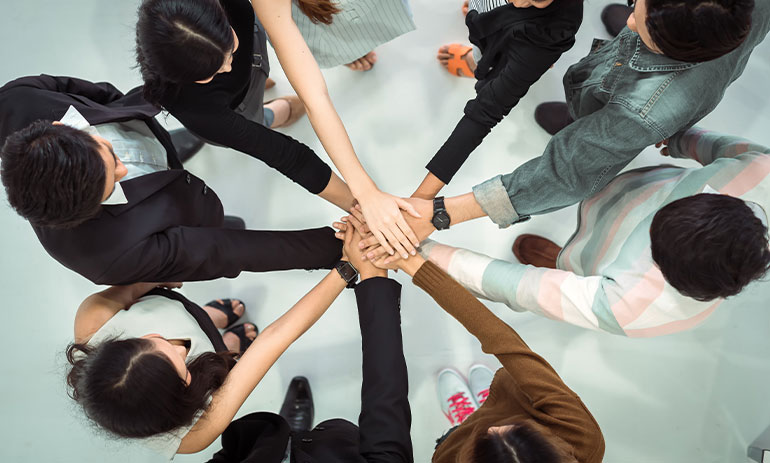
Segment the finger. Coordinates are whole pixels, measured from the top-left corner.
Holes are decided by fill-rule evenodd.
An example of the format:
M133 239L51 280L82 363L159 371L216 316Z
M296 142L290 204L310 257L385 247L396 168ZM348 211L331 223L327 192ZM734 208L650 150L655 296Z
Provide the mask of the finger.
M655 144L656 149L657 148L660 148L662 146L663 142L659 142Z
M668 147L663 147L665 148L661 149L661 154L665 156L670 156L669 149Z
M408 250L411 255L416 255L415 247L419 247L419 240L416 235L408 225L402 216L397 222L398 227L404 234L410 242L410 245ZM414 247L411 246L414 245Z
M368 249L366 255L368 261L369 260L372 261L378 259L382 257L389 257L389 256L382 246L380 246L376 248L370 251Z
M332 224L333 228L334 228L340 231L342 231L344 232L347 227L347 224L343 222L335 222Z
M400 209L404 210L415 218L419 218L423 217L419 214L414 206L403 198L396 198L396 202Z
M406 238L394 223L393 228L389 228L384 232L389 241L397 253L404 258L408 258L408 252L405 248L405 244L411 246Z
M350 212L352 216L356 218L359 222L363 223L367 223L364 215L361 209L359 208L354 208L356 207L352 208Z
M369 237L362 239L360 243L359 242L359 247L362 249L371 247L380 244L378 239L373 235Z
M387 253L391 255L395 252L394 251L391 245L390 245L382 232L378 230L373 230L373 233L375 237L376 237L382 248L384 248Z
M346 227L346 229L344 235L344 242L346 247L350 244L353 238L353 227Z
M364 225L359 219L354 216L350 216L349 219L350 219L350 223L357 229L355 230L360 230Z
M336 238L340 240L345 240L345 232L336 232L335 235Z

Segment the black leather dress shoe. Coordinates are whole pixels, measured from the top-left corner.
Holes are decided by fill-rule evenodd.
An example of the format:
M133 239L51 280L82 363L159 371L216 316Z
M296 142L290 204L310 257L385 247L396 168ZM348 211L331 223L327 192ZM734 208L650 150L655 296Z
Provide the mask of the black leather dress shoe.
M292 379L279 414L286 420L290 428L294 432L302 432L311 430L314 414L314 408L311 389L308 381L305 377L297 376Z
M177 152L177 156L182 163L186 162L196 154L205 144L205 142L188 130L184 128L169 131L169 133L173 144Z
M601 14L601 19L608 33L613 37L617 36L625 26L629 17L633 12L633 8L622 4L610 4L604 8Z
M538 105L535 111L535 121L549 134L554 135L562 129L574 121L569 113L566 103L558 102L549 102Z

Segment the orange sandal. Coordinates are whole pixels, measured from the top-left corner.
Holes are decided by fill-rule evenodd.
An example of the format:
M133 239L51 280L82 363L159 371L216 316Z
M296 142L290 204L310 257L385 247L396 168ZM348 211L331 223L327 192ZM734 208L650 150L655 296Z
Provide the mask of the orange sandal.
M470 77L474 77L474 73L470 68L468 64L463 57L472 50L472 47L459 44L452 44L448 46L447 53L451 55L451 57L446 64L448 64L447 69L449 73L455 76Z
M463 3L462 8L461 8L463 16L465 16L468 14L469 8L469 2L470 1L466 0Z

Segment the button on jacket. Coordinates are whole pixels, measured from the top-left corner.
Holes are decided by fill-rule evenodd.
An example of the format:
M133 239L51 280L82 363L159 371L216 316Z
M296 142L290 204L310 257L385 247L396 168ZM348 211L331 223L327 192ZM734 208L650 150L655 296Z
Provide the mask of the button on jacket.
M614 39L596 49L568 70L564 78L564 87L570 113L577 120L553 136L542 155L527 162L509 174L494 178L474 188L477 199L493 221L502 227L515 223L523 216L545 213L571 205L599 191L645 148L691 127L714 109L721 100L727 87L741 75L753 50L766 36L770 27L770 0L756 0L751 31L744 43L731 53L711 61L699 63L685 63L649 51L641 41L638 34L626 28Z
M125 96L110 84L89 82L73 78L42 75L17 79L0 88L0 144L9 135L37 120L59 120L72 105L91 125L132 120L143 120L167 151L169 170L152 173L121 182L127 204L103 206L97 216L71 229L33 228L45 250L59 262L95 283L116 285L152 281L194 281L236 276L243 271L265 271L295 269L331 268L341 256L341 246L330 227L298 231L268 231L222 229L224 217L222 204L216 194L208 189L202 180L183 170L168 134L154 118L158 110L147 103L136 88Z

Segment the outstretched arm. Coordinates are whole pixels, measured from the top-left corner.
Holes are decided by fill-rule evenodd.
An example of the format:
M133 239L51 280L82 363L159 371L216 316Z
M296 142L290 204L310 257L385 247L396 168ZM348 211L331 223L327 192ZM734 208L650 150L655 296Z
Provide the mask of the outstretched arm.
M233 368L222 386L213 394L211 403L201 418L183 439L177 453L195 453L202 450L212 443L227 427L243 403L271 367L292 343L308 330L325 312L347 285L336 270L331 270L329 274L315 287L282 316L262 331ZM353 229L345 232L345 248L349 250L354 237ZM348 260L345 253L342 260Z
M306 108L309 120L325 149L349 186L352 193L362 206L368 223L374 234L390 254L394 250L404 256L415 251L418 241L405 221L400 209L416 215L408 203L397 197L381 192L366 172L356 155L344 126L332 103L321 71L291 16L291 0L253 0L253 6L269 37L287 77Z
M721 158L733 158L745 153L753 151L770 155L770 148L743 138L693 127L685 131L678 133L671 137L667 147L662 149L662 153L677 158L687 158L695 160L705 166Z
M76 343L84 343L110 319L119 311L128 309L138 299L160 284L156 283L136 283L130 285L114 286L93 294L86 298L79 307L75 316L74 337ZM166 283L159 286L180 288L182 283Z

